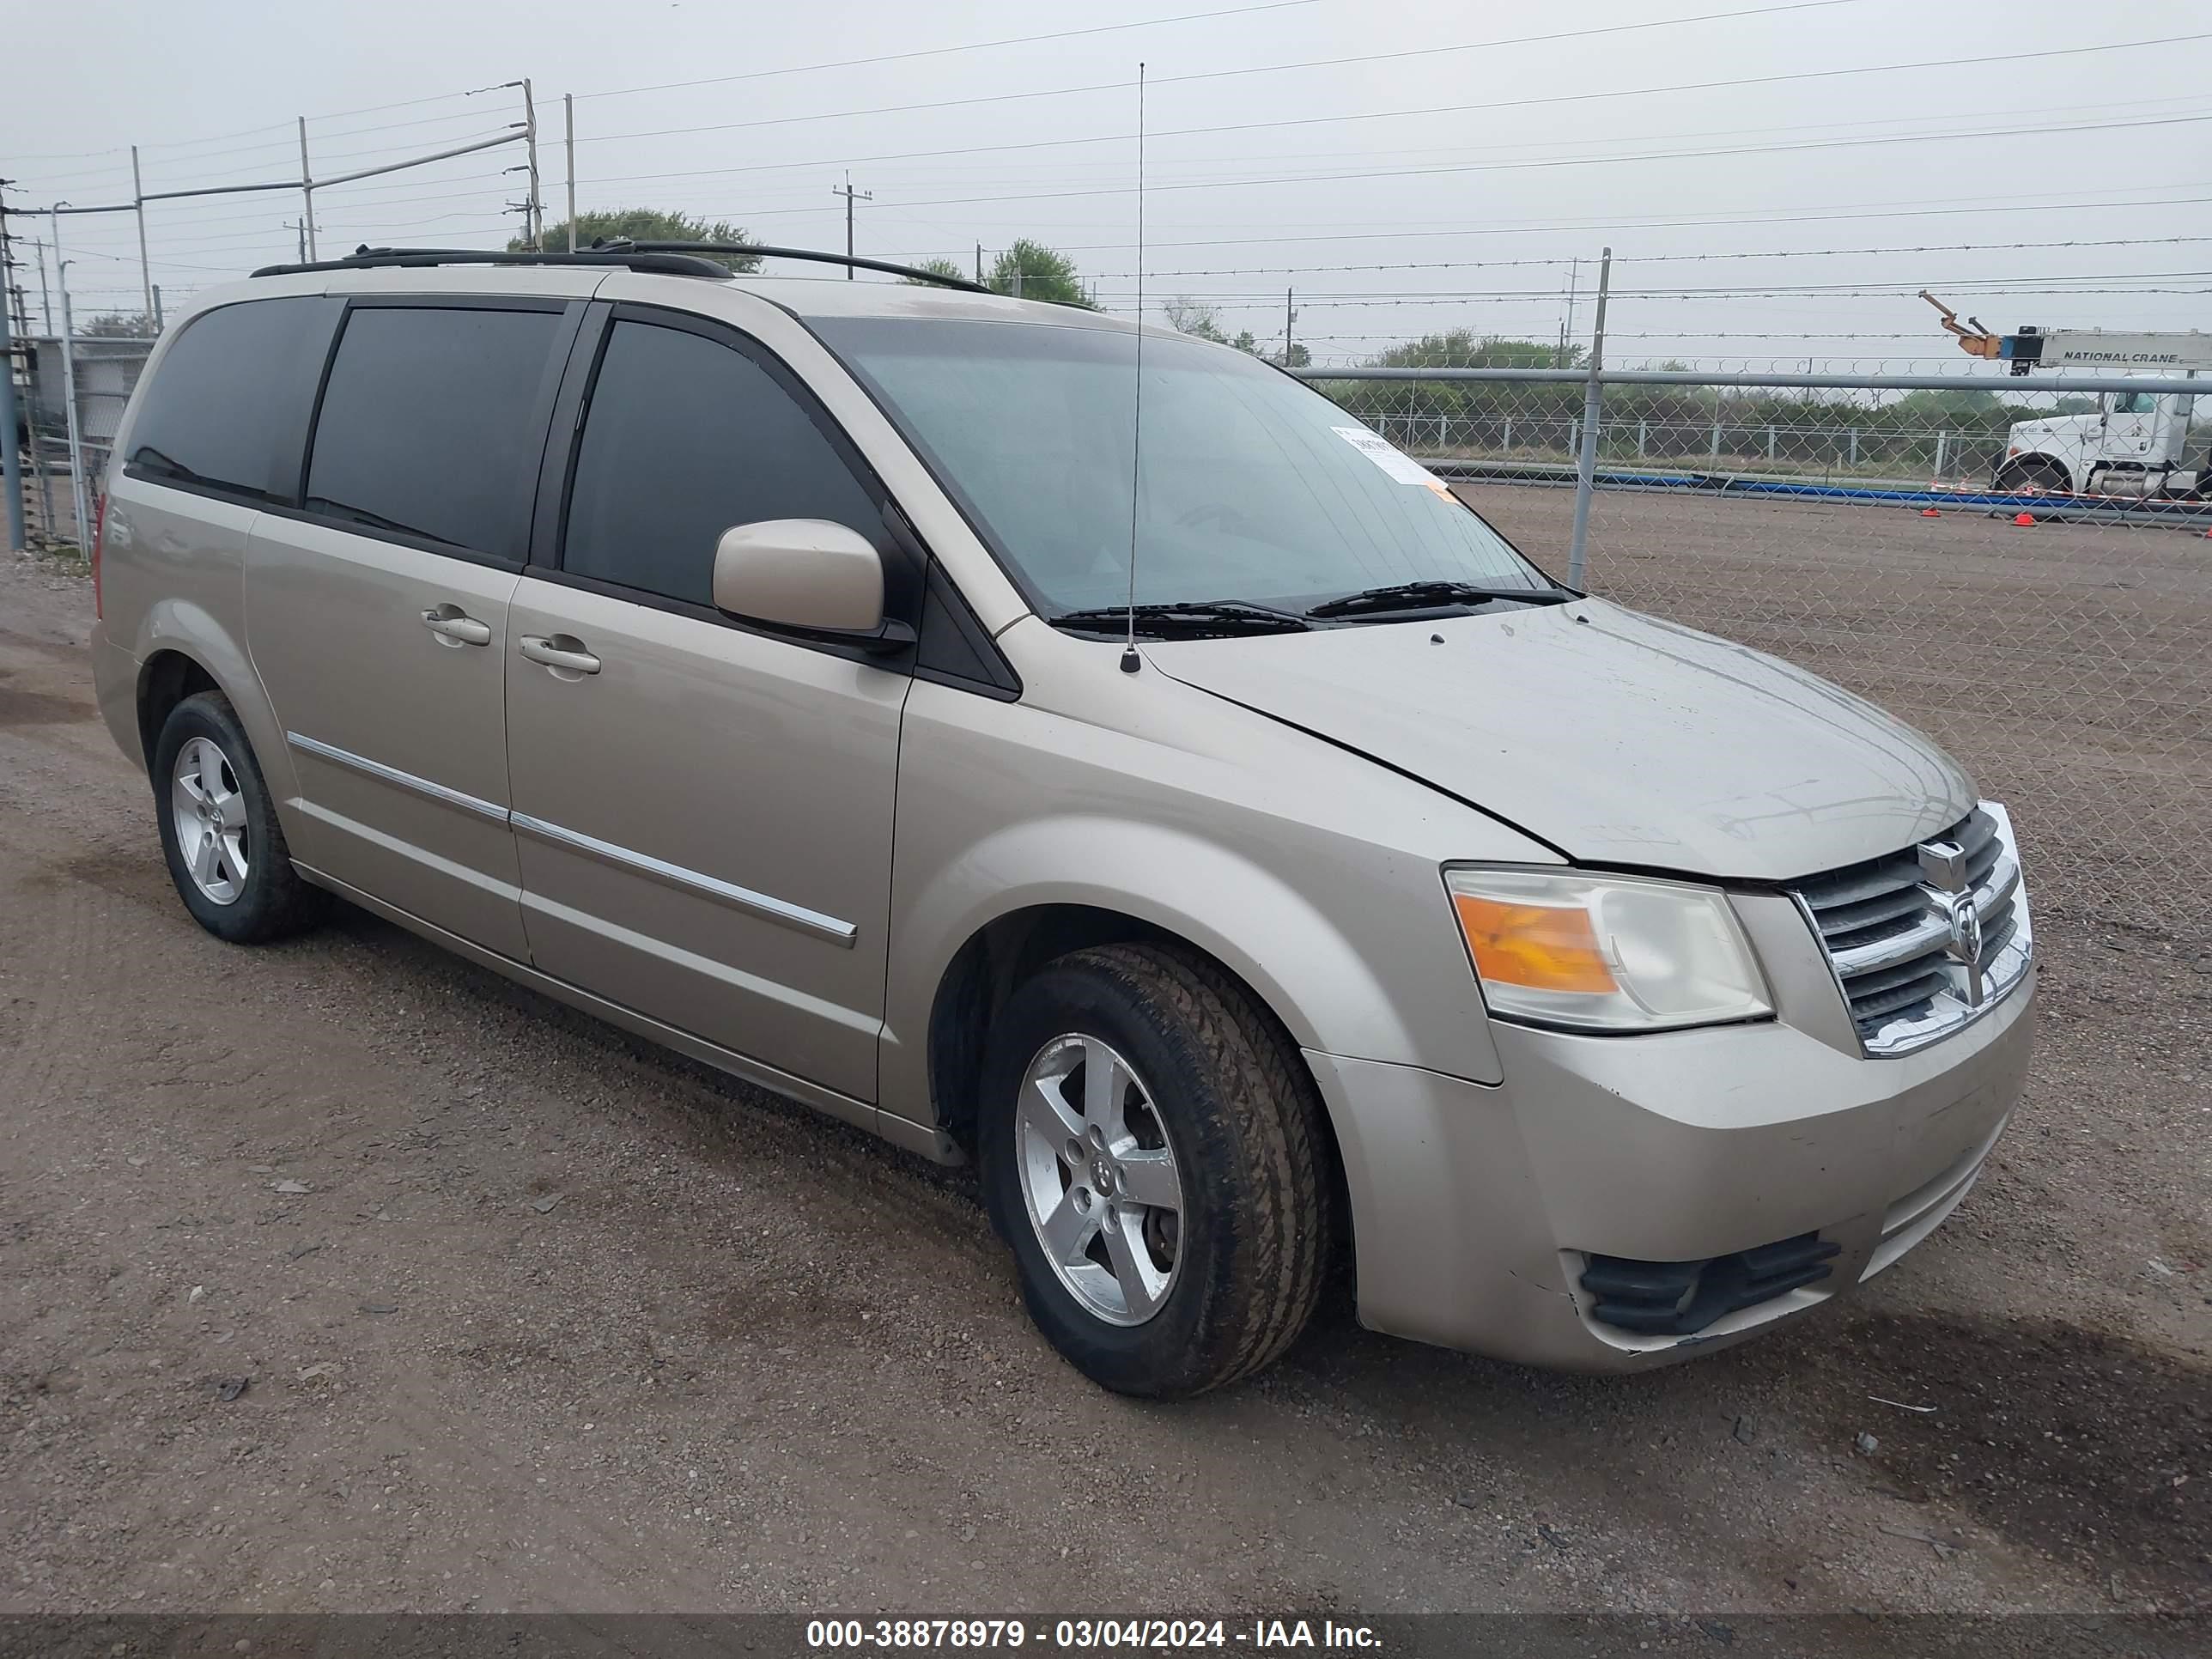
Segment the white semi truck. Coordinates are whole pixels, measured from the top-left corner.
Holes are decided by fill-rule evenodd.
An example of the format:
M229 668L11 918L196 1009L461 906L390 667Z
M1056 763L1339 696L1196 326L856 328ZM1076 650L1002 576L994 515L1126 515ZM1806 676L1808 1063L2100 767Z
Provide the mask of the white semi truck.
M2015 423L2008 431L2006 452L1995 468L1993 488L2008 492L2195 500L2212 495L2212 460L2201 441L2192 452L2190 437L2195 398L2190 394L2121 391L2100 394L2097 410ZM1962 325L1950 308L1923 292L1943 315L1943 325L1971 356L2008 362L2014 374L2063 368L2111 375L2143 373L2163 379L2190 378L2212 368L2212 332L2154 333L2022 329L2015 334L1994 335L1972 317Z

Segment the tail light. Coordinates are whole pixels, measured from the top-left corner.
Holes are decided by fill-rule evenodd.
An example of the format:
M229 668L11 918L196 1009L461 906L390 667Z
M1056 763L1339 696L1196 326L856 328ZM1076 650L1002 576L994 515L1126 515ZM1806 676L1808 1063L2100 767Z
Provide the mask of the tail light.
M101 584L101 558L107 497L103 491L94 498L94 532L91 553L91 565L96 619L104 619Z

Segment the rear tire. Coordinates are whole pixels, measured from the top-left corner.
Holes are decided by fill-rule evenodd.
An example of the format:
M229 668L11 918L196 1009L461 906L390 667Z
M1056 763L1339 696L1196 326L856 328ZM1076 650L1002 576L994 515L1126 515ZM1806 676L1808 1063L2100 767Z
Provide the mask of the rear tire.
M1225 969L1195 953L1146 944L1085 949L1054 961L1015 991L988 1035L978 1129L983 1189L994 1225L1014 1249L1026 1309L1047 1340L1090 1379L1118 1393L1168 1398L1190 1396L1250 1375L1277 1358L1305 1328L1320 1295L1332 1237L1334 1199L1318 1091L1286 1032Z
M289 936L319 921L328 910L328 895L304 881L294 868L270 793L236 712L220 692L206 690L180 701L170 713L155 740L151 769L161 845L172 878L187 910L209 933L232 943L261 943Z

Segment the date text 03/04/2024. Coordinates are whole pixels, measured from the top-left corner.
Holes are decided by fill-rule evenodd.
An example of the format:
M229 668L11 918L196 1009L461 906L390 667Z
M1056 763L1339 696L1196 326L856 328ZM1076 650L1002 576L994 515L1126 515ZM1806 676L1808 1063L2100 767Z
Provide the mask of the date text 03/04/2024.
M927 1649L1022 1648L1031 1643L1073 1652L1239 1647L1257 1651L1311 1649L1376 1650L1382 1644L1370 1626L1299 1619L1261 1619L1234 1624L1221 1619L1059 1619L1049 1625L1018 1619L816 1620L808 1621L805 1638L811 1650L867 1652Z

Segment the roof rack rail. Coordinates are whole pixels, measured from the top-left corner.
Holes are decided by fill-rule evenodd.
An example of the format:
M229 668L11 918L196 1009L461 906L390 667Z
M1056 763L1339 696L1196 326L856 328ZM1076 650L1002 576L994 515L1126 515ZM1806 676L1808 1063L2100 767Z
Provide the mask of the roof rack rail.
M363 245L352 254L334 259L274 264L254 270L254 277L352 270L476 264L537 266L611 266L660 274L726 277L732 274L727 267L702 258L611 250L579 250L574 252L545 253L495 250L371 247Z
M538 266L614 266L648 273L726 278L735 273L711 256L788 258L874 271L966 291L989 294L994 290L968 280L917 267L822 251L734 243L602 240L574 252L532 252L497 250L358 246L353 254L334 259L274 264L254 270L254 277L350 270L477 264Z
M870 270L971 292L993 294L996 291L975 282L919 267L830 252L772 246L680 241L635 241L623 239L594 242L593 251L656 255L737 255L791 259Z

